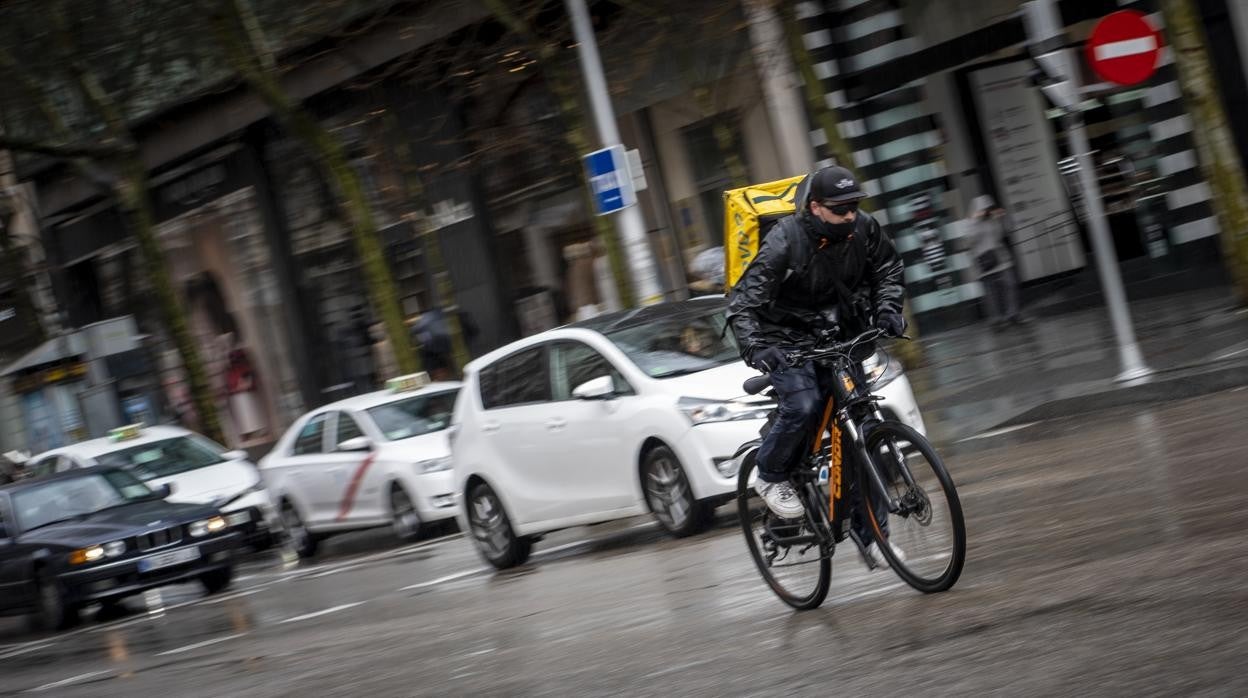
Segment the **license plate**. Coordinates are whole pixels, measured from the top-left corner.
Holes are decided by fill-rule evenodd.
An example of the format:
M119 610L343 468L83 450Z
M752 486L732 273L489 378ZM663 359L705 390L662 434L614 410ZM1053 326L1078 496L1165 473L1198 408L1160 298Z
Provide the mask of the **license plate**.
M175 550L154 555L141 559L138 564L139 572L148 572L194 561L200 559L200 552L197 546L183 549Z
M246 524L251 522L251 515L250 511L243 511L231 514L227 516L227 522L230 527L235 527Z

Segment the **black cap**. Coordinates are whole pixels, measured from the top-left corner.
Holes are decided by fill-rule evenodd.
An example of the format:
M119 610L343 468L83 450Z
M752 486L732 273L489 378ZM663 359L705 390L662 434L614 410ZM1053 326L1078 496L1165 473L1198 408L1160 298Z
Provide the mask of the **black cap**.
M856 178L848 169L837 166L830 166L821 169L811 175L811 185L809 195L810 200L825 201L836 203L842 203L866 198L867 194L862 191Z

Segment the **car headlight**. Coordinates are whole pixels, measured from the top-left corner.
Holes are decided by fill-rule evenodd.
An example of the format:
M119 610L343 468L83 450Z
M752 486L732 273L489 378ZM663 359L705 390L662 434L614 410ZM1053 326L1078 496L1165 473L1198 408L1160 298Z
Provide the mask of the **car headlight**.
M774 407L774 403L764 402L716 401L697 398L683 397L678 400L677 406L690 420L693 425L708 423L745 420L765 419Z
M112 558L120 556L125 552L127 547L125 541L114 541L101 545L95 545L72 552L69 557L70 563L76 565L91 563L106 558Z
M902 374L903 368L900 362L890 356L882 350L878 350L862 362L862 366L871 387L878 390L889 384Z
M452 460L450 456L418 461L416 464L416 468L419 473L424 474L448 470L452 468Z
M193 537L197 538L206 536L210 534L219 532L225 529L227 525L226 520L220 516L215 516L210 518L191 523L188 528L189 534Z

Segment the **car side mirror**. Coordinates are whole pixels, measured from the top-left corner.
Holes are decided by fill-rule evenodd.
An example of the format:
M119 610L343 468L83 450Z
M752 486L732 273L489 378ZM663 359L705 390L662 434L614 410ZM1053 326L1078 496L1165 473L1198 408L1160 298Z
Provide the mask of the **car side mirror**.
M590 380L576 387L572 392L573 397L580 400L604 400L609 399L615 396L616 392L613 378L608 375Z
M227 461L248 460L249 454L243 450L231 450L222 454L222 458Z
M358 436L343 441L337 445L337 450L341 452L367 452L372 450L373 446L371 441L366 436Z
M173 483L165 483L156 488L154 491L159 498L166 499L174 494L175 490L175 487Z

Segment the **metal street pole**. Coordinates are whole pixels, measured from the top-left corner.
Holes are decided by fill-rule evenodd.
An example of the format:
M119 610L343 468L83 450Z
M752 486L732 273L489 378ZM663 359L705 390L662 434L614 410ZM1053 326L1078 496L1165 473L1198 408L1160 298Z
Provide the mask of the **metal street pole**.
M1069 58L1063 26L1054 0L1033 0L1023 4L1023 17L1028 39L1028 50L1043 75L1041 90L1049 100L1064 112L1072 154L1076 161L1094 253L1119 354L1120 371L1115 380L1130 381L1146 377L1152 372L1145 363L1137 342L1117 262L1118 258L1107 224L1099 186L1081 111L1084 97Z
M593 29L584 0L565 0L565 5L571 18L583 74L596 127L601 143L604 147L619 144L621 140L609 96ZM649 244L645 223L638 206L634 204L626 207L617 214L616 221L626 261L631 272L636 297L642 306L661 302L664 297L652 251Z
M1117 262L1117 256L1107 224L1099 185L1097 181L1082 114L1076 111L1067 115L1067 130L1072 152L1078 165L1078 175L1084 194L1084 199L1094 253L1106 300L1107 308L1116 339L1121 371L1115 380L1128 381L1143 378L1151 373L1144 360L1136 339Z

